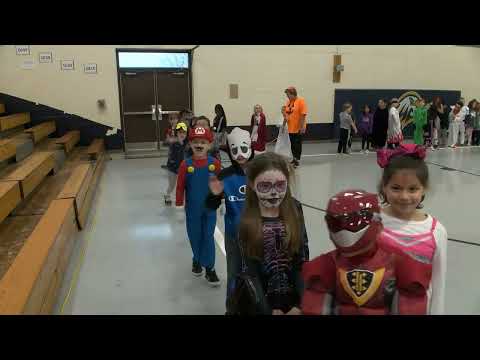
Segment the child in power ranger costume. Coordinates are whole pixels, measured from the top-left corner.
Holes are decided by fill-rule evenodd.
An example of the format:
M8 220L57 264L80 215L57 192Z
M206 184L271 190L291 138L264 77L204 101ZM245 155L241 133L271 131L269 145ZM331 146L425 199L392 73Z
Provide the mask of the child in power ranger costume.
M181 163L178 173L176 196L176 206L182 206L186 196L185 207L187 231L193 254L192 272L194 276L201 276L203 273L203 267L206 271L206 279L211 286L219 286L219 280L214 269L215 259L215 249L214 234L216 223L216 211L206 208L205 203L209 190L209 178L218 174L221 167L220 161L207 154L213 141L213 136L210 130L202 127L197 127L190 130L189 135L190 146L193 152L193 156L186 159Z
M379 247L377 241L382 230L379 202L376 195L362 190L348 190L337 194L330 199L325 218L332 242L336 245L336 250L320 256L308 263L304 263L303 272L305 290L302 301L302 312L306 315L377 315L400 314L427 314L427 290L432 266L417 261L407 256L396 255Z

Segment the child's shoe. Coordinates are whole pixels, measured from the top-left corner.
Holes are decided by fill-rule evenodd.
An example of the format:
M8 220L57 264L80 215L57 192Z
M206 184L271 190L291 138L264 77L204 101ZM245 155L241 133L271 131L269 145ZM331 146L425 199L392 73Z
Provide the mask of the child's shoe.
M203 274L203 270L201 264L193 260L192 267L192 273L195 277L199 277Z
M205 277L211 287L216 287L220 286L220 281L214 269L206 269L206 273Z

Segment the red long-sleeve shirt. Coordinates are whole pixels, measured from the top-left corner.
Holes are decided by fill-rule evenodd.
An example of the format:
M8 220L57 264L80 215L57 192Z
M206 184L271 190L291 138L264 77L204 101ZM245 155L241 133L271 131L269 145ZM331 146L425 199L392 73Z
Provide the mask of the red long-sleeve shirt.
M252 143L252 146L253 150L260 151L265 151L265 148L267 140L267 133L266 120L265 115L261 112L257 132L257 139L256 141ZM255 115L251 115L251 119L250 134L253 130L255 118Z
M187 161L183 160L180 166L178 171L176 193L176 206L183 206L184 203L185 193L186 178L187 168L186 162ZM208 161L207 157L202 159L193 159L193 166L196 168L200 168L208 166ZM221 163L218 159L214 159L214 164L216 168L215 174L216 172L217 176L221 169Z

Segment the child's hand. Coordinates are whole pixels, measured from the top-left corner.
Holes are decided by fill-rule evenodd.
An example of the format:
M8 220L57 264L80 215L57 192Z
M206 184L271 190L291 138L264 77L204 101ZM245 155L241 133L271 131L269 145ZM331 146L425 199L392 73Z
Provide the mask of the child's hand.
M272 315L285 315L282 311L278 309L275 309L272 311Z
M211 176L209 179L209 187L211 191L214 195L218 195L222 194L224 190L224 186L223 182L219 180L216 176Z
M167 143L172 144L178 141L178 138L173 136L171 138L170 136L167 140Z

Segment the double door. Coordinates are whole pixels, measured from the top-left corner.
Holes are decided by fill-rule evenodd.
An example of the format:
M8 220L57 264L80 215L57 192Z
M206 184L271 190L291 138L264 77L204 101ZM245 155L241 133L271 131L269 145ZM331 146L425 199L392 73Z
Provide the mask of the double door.
M173 113L178 113L184 109L191 109L190 77L188 70L176 71L141 70L136 71L126 70L120 72L120 81L122 112L122 118L125 146L126 152L145 151L159 151L161 144L165 137L165 131L170 126L169 115Z

